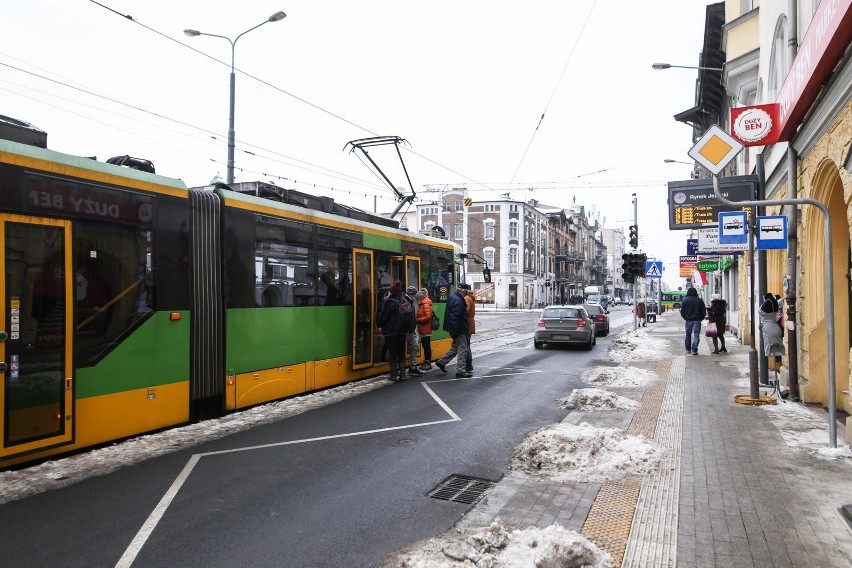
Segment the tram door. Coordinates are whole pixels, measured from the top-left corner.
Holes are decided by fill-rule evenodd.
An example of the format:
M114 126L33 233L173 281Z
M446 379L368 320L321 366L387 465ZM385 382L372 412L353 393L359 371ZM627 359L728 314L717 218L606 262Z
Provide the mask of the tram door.
M373 333L377 306L374 306L375 291L374 268L374 260L372 251L361 249L353 249L353 347L352 351L353 363L353 370L373 366Z
M4 380L0 395L1 418L0 423L0 458L11 456L72 441L74 428L72 368L74 285L71 258L71 221L0 214L0 258L4 271L4 281L0 288L0 366Z
M408 287L413 286L419 290L420 288L420 258L411 256L395 256L391 258L391 284L399 279L403 284L403 293Z

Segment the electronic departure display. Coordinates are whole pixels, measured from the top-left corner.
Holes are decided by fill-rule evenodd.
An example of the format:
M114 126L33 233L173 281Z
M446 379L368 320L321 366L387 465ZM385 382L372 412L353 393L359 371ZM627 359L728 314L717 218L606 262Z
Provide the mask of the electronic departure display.
M751 206L738 206L725 204L716 197L711 178L668 182L669 230L700 228L717 225L719 212L746 211L751 217ZM756 199L757 182L755 176L735 176L720 179L720 192L727 199L734 201L748 201Z

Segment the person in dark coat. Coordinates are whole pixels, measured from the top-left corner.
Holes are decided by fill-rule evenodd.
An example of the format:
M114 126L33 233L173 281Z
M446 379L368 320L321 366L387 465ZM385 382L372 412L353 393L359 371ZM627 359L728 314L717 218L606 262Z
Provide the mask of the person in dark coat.
M698 347L700 339L701 325L706 316L706 306L703 300L699 297L696 289L692 287L688 289L680 308L680 313L685 322L685 348L688 354L691 352L693 356L698 356Z
M469 348L468 340L469 332L469 323L466 304L464 298L465 293L470 290L470 284L460 283L455 293L451 295L447 302L444 318L443 329L449 333L453 341L450 350L434 363L442 372L446 373L446 366L453 357L457 356L457 370L456 377L463 378L468 378L473 375L466 369L467 355Z
M724 335L726 328L726 314L727 304L718 293L712 296L711 304L708 310L708 325L715 325L717 331L717 335L711 337L714 347L713 354L727 352ZM721 350L719 347L719 341L721 341Z
M402 298L402 282L398 280L391 287L389 293L382 302L377 317L377 331L384 336L384 340L388 349L389 365L389 380L396 382L404 379L405 363L405 351L406 331L403 327L402 319L399 312L399 304Z

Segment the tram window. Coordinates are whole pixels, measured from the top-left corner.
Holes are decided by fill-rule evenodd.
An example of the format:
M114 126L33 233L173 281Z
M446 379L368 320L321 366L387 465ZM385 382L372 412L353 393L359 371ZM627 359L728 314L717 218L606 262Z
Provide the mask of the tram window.
M75 322L78 363L82 366L94 364L111 344L156 310L152 273L152 244L150 231L121 225L81 221L77 223L75 233L74 280Z
M317 271L318 275L317 292L319 305L353 305L353 292L351 279L352 267L352 247L361 246L362 241L361 234L322 227L318 230L317 247Z
M255 297L257 306L268 307L297 306L308 306L316 304L316 271L310 256L308 246L311 242L311 228L299 224L275 220L275 222L259 221L257 225L257 237L255 247Z

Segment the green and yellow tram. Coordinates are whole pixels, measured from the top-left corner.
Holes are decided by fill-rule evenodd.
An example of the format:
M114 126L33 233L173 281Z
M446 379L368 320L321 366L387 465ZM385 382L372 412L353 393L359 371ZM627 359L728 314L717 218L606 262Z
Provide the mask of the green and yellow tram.
M389 220L319 198L263 184L189 189L180 180L0 139L0 256L4 278L0 291L0 365L5 379L0 394L0 468L168 427L386 372L388 363L382 361L383 336L376 334L375 316L380 299L395 280L429 289L435 311L442 317L447 298L458 281L458 247L449 241L400 230ZM447 333L436 329L432 343L436 359L450 348Z
M665 310L674 309L679 309L686 294L686 290L663 290L661 294L661 301L662 305Z

